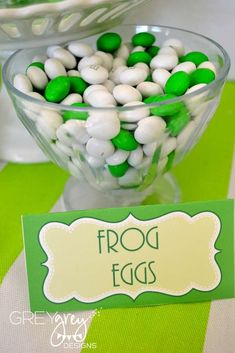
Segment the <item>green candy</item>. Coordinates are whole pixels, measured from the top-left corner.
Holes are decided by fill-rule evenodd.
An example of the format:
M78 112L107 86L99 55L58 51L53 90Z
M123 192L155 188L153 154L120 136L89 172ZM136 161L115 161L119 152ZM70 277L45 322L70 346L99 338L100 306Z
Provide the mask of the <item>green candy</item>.
M206 61L209 61L208 57L204 53L195 51L196 52L191 52L181 57L180 58L180 62L184 62L188 61L192 62L197 66L198 66L202 63Z
M181 96L182 95L186 92L190 85L190 75L183 71L178 71L170 76L166 83L165 88L165 93L169 94L173 94L177 96Z
M151 113L152 114L158 116L164 117L175 114L181 109L183 105L182 102L174 102L176 103L172 103L165 105L161 105L150 109ZM166 94L164 95L157 95L151 96L145 99L144 102L144 103L149 104L161 102L163 102L170 99L176 98L176 96L172 94Z
M149 65L152 59L152 57L147 52L141 51L136 51L138 52L131 53L128 58L127 61L127 65L129 66L133 66L138 63L142 63L141 62L146 64Z
M150 54L151 57L155 57L158 53L160 49L160 47L156 46L152 46L148 48L147 48L146 52L149 54Z
M44 72L44 64L40 62L34 62L30 64L27 68L28 70L29 67L34 66L39 68L43 70Z
M126 162L123 163L118 165L108 165L108 169L113 176L116 177L120 177L124 176L127 171L129 167L128 163Z
M138 148L138 144L133 135L130 131L122 129L121 129L118 135L112 139L114 146L120 149L127 151L132 151Z
M111 53L115 51L120 47L122 40L120 35L116 33L108 32L110 33L106 33L100 36L97 41L97 48L98 50L106 52Z
M134 46L138 46L149 47L153 45L156 39L154 35L150 33L146 32L142 32L135 34L132 38L132 43Z
M211 82L215 80L215 74L212 70L205 68L198 69L191 73L190 78L190 85L192 86L203 83L208 84Z
M68 77L64 76L58 76L50 81L47 85L45 90L45 94L44 95L46 100L50 102L58 103L60 102L69 94L70 90L70 81Z
M80 111L76 112L72 111L65 111L63 115L63 117L64 121L73 120L71 119L82 120L87 120L88 116L89 115L87 111ZM79 107L89 107L89 105L85 103L74 103L70 106Z
M69 77L70 83L70 91L73 93L77 93L82 95L88 86L89 86L87 82L85 81L80 77Z
M174 137L178 136L180 133L186 126L189 122L190 118L190 113L189 115L188 111L185 106L177 113L167 118L166 119L167 124L167 128L171 136Z

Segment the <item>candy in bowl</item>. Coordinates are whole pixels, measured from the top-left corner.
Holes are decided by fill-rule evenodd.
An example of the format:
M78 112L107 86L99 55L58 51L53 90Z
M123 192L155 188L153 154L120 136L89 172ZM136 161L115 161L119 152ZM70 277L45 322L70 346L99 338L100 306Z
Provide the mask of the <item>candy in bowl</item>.
M57 164L71 173L74 178L69 181L65 189L64 200L66 209L105 207L121 205L138 204L149 194L158 191L159 202L177 201L178 190L172 178L167 174L175 164L179 162L196 143L205 129L217 106L230 64L227 53L219 44L203 36L187 31L169 27L138 25L123 25L101 35L90 37L83 41L68 42L64 45L21 50L12 55L4 65L3 78L16 110L18 116L48 157Z

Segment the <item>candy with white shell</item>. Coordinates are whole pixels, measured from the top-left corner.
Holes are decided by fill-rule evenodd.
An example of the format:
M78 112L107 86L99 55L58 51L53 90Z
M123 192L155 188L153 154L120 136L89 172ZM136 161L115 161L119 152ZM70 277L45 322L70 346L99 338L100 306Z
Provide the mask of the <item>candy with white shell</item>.
M107 88L103 85L92 85L88 87L87 87L83 94L83 98L86 103L87 103L87 98L89 94L95 91L102 90L107 91Z
M168 46L167 46L160 48L160 50L158 51L158 55L166 54L171 55L176 55L177 57L177 53L172 47Z
M98 139L105 140L109 140L115 137L119 133L120 129L120 121L118 117L117 112L113 111L97 111L95 112L91 112L86 122L86 125L87 131L89 135Z
M67 72L67 76L72 77L80 77L81 76L78 70L70 70L68 71Z
M65 154L70 157L73 156L73 152L74 153L72 148L71 148L58 140L56 142L56 147Z
M165 69L155 69L152 73L152 78L154 82L158 84L163 88L164 88L167 81L171 75L171 73Z
M138 146L138 148L130 153L130 155L128 159L128 163L133 167L135 167L141 164L143 159L143 150L141 146Z
M137 106L135 109L134 108L130 110L121 111L119 114L119 119L123 122L128 122L130 123L137 122L142 119L148 116L150 112L143 102L138 101L134 101L124 105L124 107L128 107ZM141 108L139 107L138 106L142 106Z
M115 153L106 159L107 164L112 165L119 165L125 162L127 159L130 153L130 152L118 149L114 152Z
M71 53L77 57L81 58L86 57L87 57L91 56L94 52L93 48L88 44L80 42L81 41L73 41L68 44L68 49Z
M166 166L168 161L168 158L166 157L163 158L158 161L157 167L157 171L158 173L162 173Z
M52 58L55 50L63 48L61 46L57 45L53 45L48 47L46 53L47 51L47 56L50 58Z
M104 166L105 162L105 160L101 158L94 157L90 155L86 155L86 159L89 165L93 168L99 168Z
M53 140L57 139L56 138L56 131L59 126L63 123L63 120L60 114L55 111L42 109L41 113L37 120L37 124L39 127L41 132L49 138Z
M150 96L163 94L163 91L160 85L154 82L142 82L136 86L137 89L141 94L144 97L148 97Z
M125 104L135 101L141 101L142 99L142 97L139 91L135 88L129 85L121 84L115 87L113 91L113 95L117 102L124 105Z
M124 58L122 59L127 60L130 53L129 47L125 44L122 44L120 47L114 54L115 57Z
M28 77L25 74L19 73L15 75L13 82L14 87L20 91L24 93L28 93L33 91L33 87L31 82Z
M189 74L193 72L195 69L196 71L196 66L193 62L187 61L189 62L184 62L179 64L172 70L172 74L173 74L179 71L183 71Z
M118 57L116 58L114 58L112 65L112 69L114 70L121 66L126 66L126 60L124 58Z
M186 145L189 141L190 138L192 134L195 130L196 129L196 125L194 121L190 121L189 123L179 135L178 134L177 141L177 152L178 152L184 149Z
M99 56L93 55L89 57L84 57L79 61L78 66L78 71L81 72L81 70L88 66L95 65L102 65L103 61L101 57Z
M99 65L89 65L91 66L87 66L81 70L81 76L87 83L92 84L100 84L105 82L108 78L109 74L107 69Z
M141 144L147 144L155 141L160 138L163 134L166 127L166 123L165 122L162 118L156 116L154 117L148 117L143 119L139 121L137 129L136 129L134 134L136 141L140 143Z
M179 57L184 55L185 51L184 46L181 40L174 38L170 38L172 39L169 39L165 41L164 41L162 46L165 47L172 47L177 53Z
M143 147L143 151L146 156L151 157L153 156L158 146L158 143L156 142L151 142L153 143L144 144Z
M43 70L36 66L29 66L26 73L31 82L35 88L41 90L45 89L46 86L48 82L48 80L47 76Z
M86 100L91 106L96 107L116 106L117 103L116 102L112 94L105 89L106 90L96 90L92 92L87 96Z
M45 71L47 75L51 80L59 76L67 76L67 74L65 68L62 63L58 60L54 58L50 58L46 60L44 65Z
M145 48L142 46L135 46L133 50L130 52L133 53L138 52L145 51Z
M172 70L178 63L178 58L176 55L164 54L160 54L162 55L158 55L153 58L150 63L150 67L154 70L155 69L161 69Z
M170 154L170 153L176 149L177 141L178 140L174 137L169 137L171 138L166 139L162 145L161 152L161 157L159 158L164 158Z
M81 103L82 101L82 96L80 94L74 93L72 93L68 95L61 103L61 104L66 105L71 105L75 103Z
M145 80L148 74L144 69L136 67L131 67L124 70L120 73L120 83L122 84L126 84L132 86L137 86L137 85Z
M89 154L94 157L96 157L106 159L113 154L115 150L113 145L111 141L97 139L92 137L92 138L89 139L86 145L86 149L88 153Z
M54 50L52 54L52 58L54 58L60 61L66 69L72 69L76 67L77 62L73 54L71 54L71 52L63 48L59 48L55 50Z
M121 73L127 69L127 66L123 66L123 65L116 68L113 68L109 74L109 79L117 85L120 84L120 77Z
M110 80L106 80L103 84L104 87L111 93L112 93L115 86L115 83L114 82Z
M99 51L95 52L96 57L97 56L100 56L102 60L102 66L106 68L109 72L112 68L113 64L113 57L110 53L106 53L101 51Z
M133 66L133 67L138 68L144 69L147 73L148 75L150 71L150 70L149 66L146 64L142 62L138 62L138 63Z
M198 69L202 68L206 68L212 70L215 74L216 76L217 72L215 65L211 62L209 61L206 61L202 63L198 66Z

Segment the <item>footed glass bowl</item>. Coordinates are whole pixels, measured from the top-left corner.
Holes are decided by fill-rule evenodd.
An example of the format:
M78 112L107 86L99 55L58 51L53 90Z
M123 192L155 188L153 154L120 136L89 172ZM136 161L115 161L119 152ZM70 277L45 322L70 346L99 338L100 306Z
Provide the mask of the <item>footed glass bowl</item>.
M175 164L179 163L190 150L198 141L215 111L219 101L224 82L228 73L230 64L229 57L223 48L215 42L203 36L184 30L166 27L141 25L125 25L112 29L121 35L124 42L128 42L134 33L147 31L157 36L157 46L169 38L178 38L184 43L186 51L200 51L205 53L216 67L217 71L216 79L211 83L189 94L162 102L124 107L88 107L82 108L39 101L20 92L12 84L15 74L26 70L35 55L44 55L47 48L26 49L18 51L9 58L3 69L3 78L16 110L18 116L48 157L62 168L68 170L74 178L70 180L65 189L64 201L66 209L77 209L94 207L108 207L122 205L137 204L143 201L145 197L157 189L159 202L167 202L178 201L178 191L172 178L167 174ZM109 131L104 122L113 121L118 117L122 132L122 139L129 139L143 123L135 121L135 117L147 117L153 115L153 111L163 118L167 123L161 127L161 133L156 132L156 138L149 143L141 142L135 151L123 151L119 146L120 141L103 136ZM168 120L172 114L184 114L184 126L177 132L169 128ZM91 137L90 131L98 125L100 119L102 115L103 140L99 139L99 128L96 133L96 138ZM123 167L117 170L112 165L115 160L114 153L120 153L115 157L122 158ZM98 37L94 36L85 40L94 45ZM84 120L77 119L82 115ZM132 116L134 122L130 123ZM139 153L133 153L138 149ZM69 120L65 121L66 115Z

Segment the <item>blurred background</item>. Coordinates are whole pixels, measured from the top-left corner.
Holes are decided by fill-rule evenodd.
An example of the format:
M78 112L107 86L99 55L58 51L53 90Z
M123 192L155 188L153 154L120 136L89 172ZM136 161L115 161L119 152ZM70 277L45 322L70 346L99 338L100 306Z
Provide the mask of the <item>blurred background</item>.
M212 38L220 43L228 52L230 56L232 65L229 76L230 79L235 79L235 65L232 64L235 60L235 0L153 0L149 0L144 3L132 11L126 22L131 23L140 23L166 25L179 27L197 32Z

